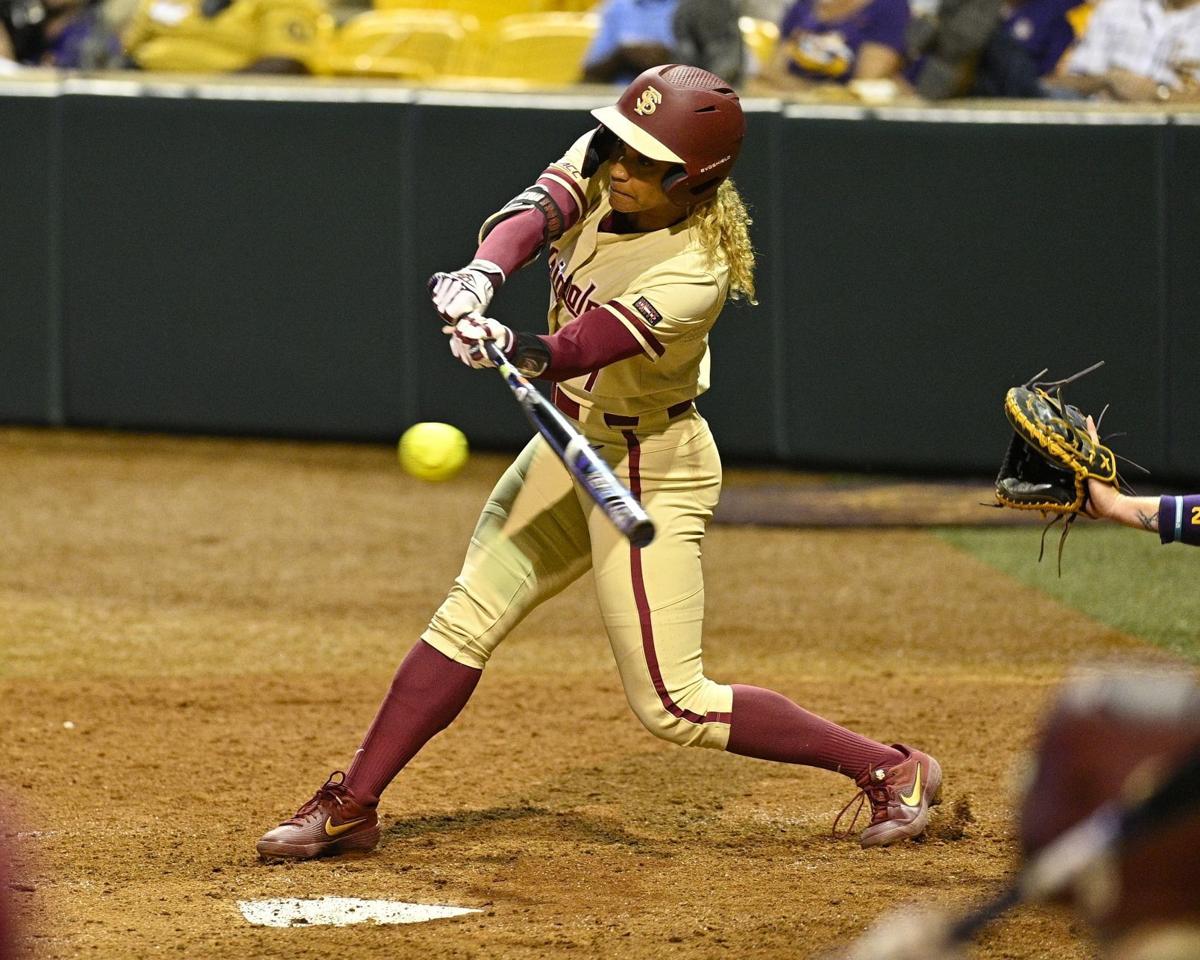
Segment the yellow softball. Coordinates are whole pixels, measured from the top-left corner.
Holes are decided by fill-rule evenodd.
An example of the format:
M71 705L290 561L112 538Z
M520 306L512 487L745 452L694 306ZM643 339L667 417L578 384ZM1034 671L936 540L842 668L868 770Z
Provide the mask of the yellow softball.
M468 443L464 434L454 426L439 422L421 422L413 425L404 432L398 444L398 456L403 469L411 475L427 481L436 482L448 480L458 473L466 463L468 456Z

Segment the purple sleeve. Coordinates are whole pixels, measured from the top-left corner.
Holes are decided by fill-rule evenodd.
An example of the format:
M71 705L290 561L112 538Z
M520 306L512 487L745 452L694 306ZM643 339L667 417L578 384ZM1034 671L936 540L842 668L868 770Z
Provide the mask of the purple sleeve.
M808 0L796 0L787 10L780 25L779 31L781 39L786 39L797 27L802 20Z
M1159 530L1161 542L1165 544L1176 541L1191 545L1200 545L1200 494L1185 496L1161 496L1159 507Z
M1039 76L1046 76L1053 71L1067 49L1075 39L1074 31L1064 16L1053 21L1048 28L1043 46L1035 52L1036 64Z
M864 29L862 37L862 42L871 42L886 46L903 55L906 49L905 35L910 16L910 9L907 0L877 0L873 5L872 15Z

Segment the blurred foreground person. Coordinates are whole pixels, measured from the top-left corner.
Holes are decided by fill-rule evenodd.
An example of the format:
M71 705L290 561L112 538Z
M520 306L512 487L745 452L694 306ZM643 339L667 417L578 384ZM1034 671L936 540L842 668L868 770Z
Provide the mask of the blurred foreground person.
M5 835L0 832L0 960L14 960L17 956L17 937L15 911L12 904L12 887L13 879L12 864Z
M1200 955L1200 690L1192 669L1124 668L1081 673L1062 688L1039 728L1032 767L1019 803L1018 832L1022 858L1015 876L998 895L966 912L940 910L926 903L911 904L883 915L858 939L826 960L967 960L975 936L1005 912L1026 903L1065 903L1086 923L1103 960L1196 960Z
M1110 803L1129 805L1143 798L1200 749L1200 690L1191 671L1099 673L1074 680L1065 687L1044 722L1033 773L1019 813L1019 836L1024 857L1031 858L1066 831ZM1200 797L1193 797L1190 806L1164 818L1117 850L1086 865L1062 895L1092 928L1106 957L1115 960L1192 960L1200 956Z

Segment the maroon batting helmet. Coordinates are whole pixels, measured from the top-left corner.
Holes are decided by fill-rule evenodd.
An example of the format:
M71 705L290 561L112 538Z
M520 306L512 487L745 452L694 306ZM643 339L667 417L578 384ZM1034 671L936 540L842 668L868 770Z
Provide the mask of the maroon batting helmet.
M645 157L681 164L682 170L668 172L661 185L670 200L683 207L711 198L731 171L745 135L746 125L739 98L730 85L714 74L694 66L667 63L645 71L626 88L616 104L591 111L602 124L592 142L603 142L606 134L615 135Z

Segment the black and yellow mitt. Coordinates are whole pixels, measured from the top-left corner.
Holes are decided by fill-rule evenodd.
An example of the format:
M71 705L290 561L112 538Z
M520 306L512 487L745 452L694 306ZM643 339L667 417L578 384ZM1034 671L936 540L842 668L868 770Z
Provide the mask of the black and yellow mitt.
M1113 450L1090 438L1084 413L1063 400L1062 387L1099 367L1099 363L1065 380L1049 382L1033 380L1007 391L1004 402L1005 413L1014 431L995 482L995 495L998 506L1055 513L1050 525L1065 517L1063 534L1059 547L1059 564L1061 573L1061 549L1070 525L1080 512L1086 512L1088 501L1088 480L1093 479L1115 486L1120 485Z

